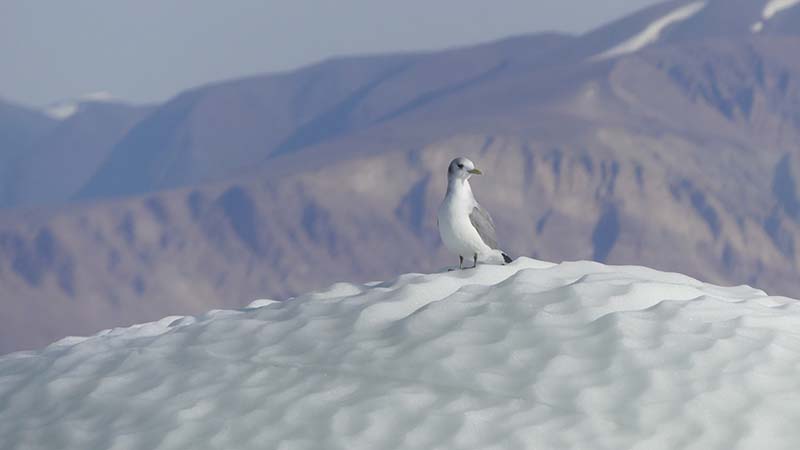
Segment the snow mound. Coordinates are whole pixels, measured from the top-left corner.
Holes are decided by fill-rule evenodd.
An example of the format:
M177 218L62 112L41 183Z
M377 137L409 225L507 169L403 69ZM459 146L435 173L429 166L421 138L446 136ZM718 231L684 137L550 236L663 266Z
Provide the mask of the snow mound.
M21 352L0 358L0 449L412 449L619 448L666 449L799 448L800 437L800 307L797 302L747 287L720 288L685 276L638 267L614 267L588 262L553 264L523 258L510 265L434 274L407 274L387 283L343 284L283 302L261 301L241 311L216 311L200 317L172 317L150 324L108 331L89 338L65 340L37 352Z
M673 24L689 19L705 8L707 2L701 1L691 3L678 8L668 14L649 24L643 31L629 39L594 57L593 59L598 60L607 59L635 52L658 41L664 29Z

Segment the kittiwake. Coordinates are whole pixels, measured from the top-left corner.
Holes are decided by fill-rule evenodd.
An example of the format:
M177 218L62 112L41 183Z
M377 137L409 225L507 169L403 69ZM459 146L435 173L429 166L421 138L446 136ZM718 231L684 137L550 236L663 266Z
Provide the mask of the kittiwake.
M442 241L447 249L459 256L459 269L463 268L464 257L473 259L473 267L477 266L478 259L489 262L509 263L513 260L498 247L494 223L489 213L478 204L474 197L468 180L473 175L482 175L481 171L477 169L472 161L462 156L453 160L448 167L448 182L446 195L438 210L438 226Z

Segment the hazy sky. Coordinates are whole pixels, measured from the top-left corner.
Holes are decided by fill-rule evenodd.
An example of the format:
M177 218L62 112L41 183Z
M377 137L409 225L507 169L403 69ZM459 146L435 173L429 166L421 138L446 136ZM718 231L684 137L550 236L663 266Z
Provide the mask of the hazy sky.
M393 1L369 0L308 1L242 0L0 0L0 97L35 107L97 91L108 91L120 98L135 102L162 101L184 89L213 81L297 67L336 55L436 48L479 42L527 32L557 30L579 33L659 0L415 0Z

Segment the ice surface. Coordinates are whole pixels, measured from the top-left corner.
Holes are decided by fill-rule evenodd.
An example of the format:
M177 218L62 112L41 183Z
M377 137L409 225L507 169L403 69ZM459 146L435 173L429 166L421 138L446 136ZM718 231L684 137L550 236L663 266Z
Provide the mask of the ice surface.
M637 267L615 267L589 262L553 264L522 258L512 264L436 274L407 274L388 282L359 285L343 283L283 302L259 301L240 311L214 311L198 317L170 317L154 323L107 331L88 338L68 338L37 352L23 352L0 357L0 449L421 449L610 448L667 449L800 448L800 307L797 302L747 287L719 288L682 275Z
M620 56L626 54L635 52L658 41L661 35L662 31L672 24L686 20L690 18L702 10L705 6L707 2L701 1L688 4L680 7L668 14L651 23L640 33L595 57L595 59L605 59Z
M266 306L276 303L280 303L279 301L268 299L260 299L252 302L248 305L248 308L252 309L256 308L260 308Z

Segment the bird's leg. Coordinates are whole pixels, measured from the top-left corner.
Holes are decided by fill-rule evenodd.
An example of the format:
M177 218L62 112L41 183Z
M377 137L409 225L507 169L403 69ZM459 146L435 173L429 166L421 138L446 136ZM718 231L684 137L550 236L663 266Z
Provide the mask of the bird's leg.
M477 263L478 255L476 252L473 257L473 261L474 261L472 269L477 267Z
M459 261L460 259L459 266L459 270L463 269L463 256L459 255Z

